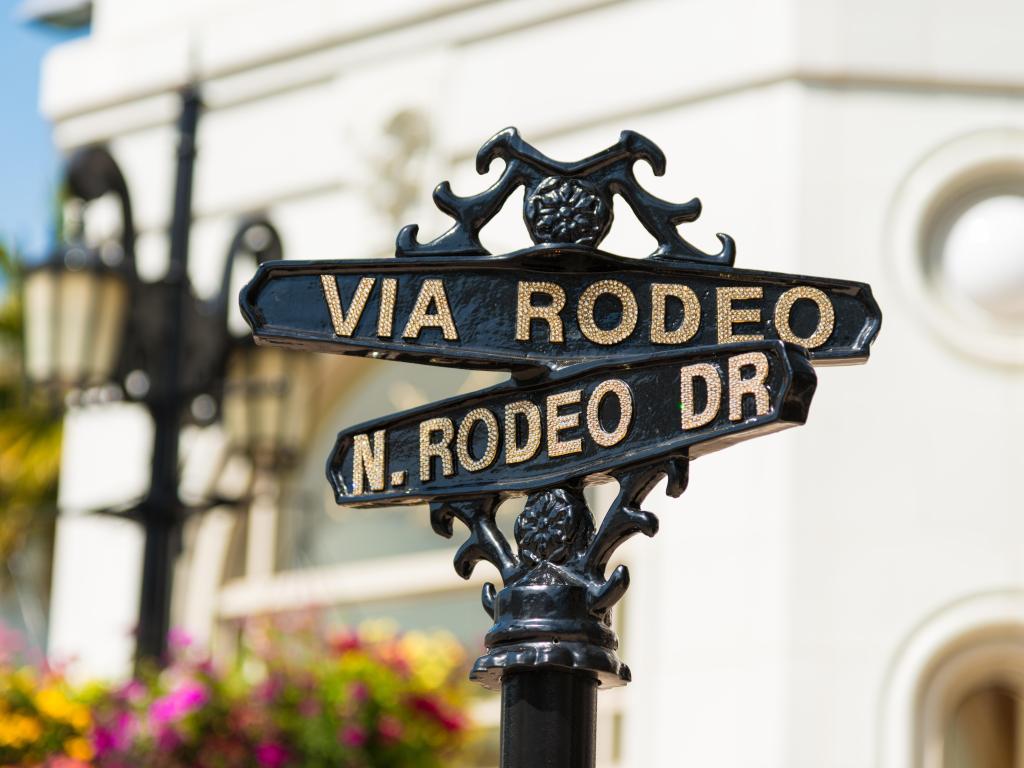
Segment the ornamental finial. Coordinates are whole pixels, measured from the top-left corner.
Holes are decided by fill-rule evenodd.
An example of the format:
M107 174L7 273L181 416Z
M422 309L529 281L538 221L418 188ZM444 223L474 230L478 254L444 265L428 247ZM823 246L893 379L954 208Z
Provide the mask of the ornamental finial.
M679 204L668 203L647 192L633 175L633 165L644 159L660 177L665 171L665 156L653 142L635 131L622 131L618 143L584 160L566 163L550 159L521 138L515 127L502 130L484 144L477 156L477 172L486 173L493 158L505 159L506 165L499 180L486 191L467 197L455 196L447 180L436 187L433 196L436 206L456 221L446 233L427 243L417 242L418 225L408 225L400 231L396 244L397 257L424 255L474 256L489 255L479 239L479 232L498 212L511 194L520 186L525 187L524 220L534 244L547 246L578 245L596 247L609 231L613 219L612 198L616 194L626 201L641 223L659 243L652 256L720 266L732 266L735 256L735 243L727 234L717 234L723 248L716 254L704 253L680 237L676 225L698 219L702 207L698 198Z

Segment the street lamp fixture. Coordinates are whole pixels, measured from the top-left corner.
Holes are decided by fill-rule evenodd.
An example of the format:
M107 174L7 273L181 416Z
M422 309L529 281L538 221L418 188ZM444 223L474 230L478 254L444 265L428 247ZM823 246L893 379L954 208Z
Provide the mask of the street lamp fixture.
M30 380L61 392L95 386L109 381L114 373L124 332L134 275L134 232L130 201L124 179L112 157L103 148L95 147L77 152L67 165L68 194L85 204L111 192L119 198L122 214L122 232L120 241L108 241L99 247L91 247L84 242L80 226L74 226L70 236L53 250L48 258L27 272L24 286L26 306L26 371Z
M224 426L233 450L246 456L258 471L278 471L293 464L308 427L308 394L311 388L314 362L309 355L278 347L265 347L257 350L250 334L233 338L228 356L223 395ZM279 234L270 222L259 216L245 220L239 225L230 247L220 296L234 298L231 281L233 270L246 275L252 272L237 262L250 256L256 265L283 258L283 248ZM235 304L232 300L230 306L233 311Z
M150 485L143 498L116 513L140 522L146 530L136 658L160 660L165 655L170 609L171 579L185 517L198 507L185 505L179 497L179 434L184 423L211 424L223 413L230 441L262 471L275 471L296 452L304 385L310 363L294 360L288 350L257 354L252 340L231 335L227 312L234 307L233 268L238 259L249 255L258 263L282 256L281 238L263 215L243 218L228 250L220 291L212 300L197 297L187 274L196 132L201 106L196 88L183 90L168 269L162 280L143 282L135 270L135 232L128 186L115 160L105 147L89 147L74 154L65 170L69 201L83 206L111 194L120 201L121 239L94 248L86 244L80 222L44 262L30 270L25 283L27 370L30 381L60 395L91 388L119 389L126 399L144 405L155 423ZM226 503L218 498L199 508Z

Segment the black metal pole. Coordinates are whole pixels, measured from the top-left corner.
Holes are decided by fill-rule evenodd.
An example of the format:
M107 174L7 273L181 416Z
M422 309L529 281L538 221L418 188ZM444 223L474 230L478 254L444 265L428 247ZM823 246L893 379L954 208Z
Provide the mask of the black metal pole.
M597 679L591 674L552 669L520 669L507 671L502 680L501 745L500 768L593 768L595 764L596 743Z
M165 279L166 299L163 345L157 360L148 403L155 429L150 489L139 510L145 530L145 542L139 616L136 660L159 660L164 657L169 626L173 569L180 545L182 511L178 491L178 457L182 410L186 406L182 380L185 339L185 309L189 300L188 259L196 133L201 105L197 89L189 87L182 94L174 203L170 233L169 264Z

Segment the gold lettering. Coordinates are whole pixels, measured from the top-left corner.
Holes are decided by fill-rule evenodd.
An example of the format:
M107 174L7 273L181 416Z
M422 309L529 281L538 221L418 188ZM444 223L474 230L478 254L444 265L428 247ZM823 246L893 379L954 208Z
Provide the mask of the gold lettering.
M588 401L587 408L587 424L589 432L594 442L603 447L611 447L622 441L627 434L631 424L633 413L633 403L631 390L625 382L615 379L611 379L602 382L595 388ZM614 430L610 432L604 430L599 417L599 411L601 403L604 397L613 393L619 401L619 420Z
M516 333L515 337L517 341L531 341L531 321L537 319L547 322L549 329L549 341L553 343L562 343L564 339L562 322L559 314L564 307L566 300L565 291L558 285L551 282L539 282L519 281L518 286L516 324ZM546 306L534 306L531 297L536 293L544 293L551 297L551 302Z
M632 291L622 282L614 280L600 280L589 286L581 295L577 309L578 319L581 331L589 340L602 345L611 345L619 343L632 333L636 325L638 317L638 306ZM613 329L603 329L598 326L594 317L594 312L597 299L604 294L615 295L623 306L619 324Z
M321 282L333 325L335 335L348 337L352 335L361 316L376 279L369 277L364 277L358 282L348 313L344 312L341 304L336 277L324 274L321 278Z
M817 348L826 342L833 332L835 315L832 303L827 295L821 290L808 286L798 286L783 293L776 304L774 314L774 321L780 339L792 343L799 344L809 349ZM790 323L790 316L794 304L801 299L813 301L819 308L819 322L813 333L806 338L798 336L793 332Z
M582 452L582 438L563 441L559 439L559 432L579 425L580 415L578 411L570 414L558 415L558 407L579 403L582 396L582 390L577 389L566 392L548 396L546 400L547 432L547 452L549 457L554 457Z
M379 430L373 433L373 443L371 448L370 438L369 434L356 434L353 438L353 493L358 496L365 492L365 481L368 481L370 491L384 491L384 479L386 460L386 430Z
M458 340L458 333L449 306L442 279L429 279L424 281L407 324L403 333L403 338L408 339L418 338L424 327L436 327L441 329L446 340ZM432 303L436 307L437 311L433 313L429 312Z
M419 464L420 480L424 482L432 480L432 459L436 457L441 460L443 475L449 477L455 474L451 443L455 435L455 428L451 419L442 417L421 421L419 432L419 441L420 455ZM430 437L436 433L440 433L442 438L441 442L433 442Z
M393 278L386 278L382 280L380 303L378 315L378 323L377 336L383 338L392 336L398 280Z
M519 463L531 459L537 453L541 440L541 417L540 408L532 402L526 401L517 401L506 406L505 411L506 442L505 455L507 464ZM519 446L518 423L518 417L521 413L525 417L527 426L525 444Z
M761 298L763 294L762 287L718 287L717 292L717 335L719 344L763 339L763 334L733 334L732 328L735 323L760 322L761 317L759 308L749 309L732 309L732 301Z
M462 467L472 472L480 471L493 463L497 455L499 436L499 429L497 420L493 414L485 408L478 408L469 412L464 418L459 426L457 438L457 450L460 463ZM487 437L485 450L479 459L474 459L470 451L470 443L474 427L478 423L483 424L487 431Z
M701 313L698 297L690 287L682 284L651 284L652 309L651 330L650 337L652 342L658 344L677 344L687 342L695 336L699 328ZM671 331L666 329L667 302L668 297L678 298L683 304L683 319L679 327Z
M709 423L717 416L720 408L722 392L722 382L718 369L713 365L706 363L699 363L682 367L680 371L681 379L681 393L680 397L681 417L681 429L686 430L693 429ZM700 412L696 412L694 388L694 380L699 377L704 380L707 392L707 396L705 406Z
M752 395L755 400L755 416L765 416L770 410L771 405L769 392L765 385L769 372L769 364L767 356L761 352L752 352L729 357L729 421L739 421L743 418L742 414L743 396ZM753 365L754 375L749 378L742 378L742 368Z

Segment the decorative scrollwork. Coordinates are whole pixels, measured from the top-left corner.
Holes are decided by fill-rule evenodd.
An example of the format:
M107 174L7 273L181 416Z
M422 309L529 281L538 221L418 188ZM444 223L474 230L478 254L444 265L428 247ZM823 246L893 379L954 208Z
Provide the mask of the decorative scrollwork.
M522 185L527 191L523 214L532 239L539 244L596 246L607 232L612 220L611 198L615 195L622 197L659 244L651 257L668 257L717 266L731 266L735 257L735 242L726 234L717 234L723 249L717 254L704 253L680 237L676 225L698 219L702 207L697 197L683 204L668 203L647 192L634 177L633 166L639 159L648 162L656 175L664 175L666 161L663 153L653 142L638 133L623 130L617 144L584 160L566 163L548 158L522 139L515 128L506 128L487 141L477 154L477 173L486 173L495 157L507 161L501 177L492 187L476 195L461 198L453 193L447 180L436 187L433 197L437 207L457 222L448 231L429 243L417 242L418 225L408 225L399 232L396 245L396 256L443 254L450 256L476 256L489 254L479 239L479 231L496 215L510 195Z
M531 493L515 524L514 533L519 550L516 555L495 522L499 496L431 504L431 521L436 532L450 538L456 518L469 528L469 536L455 556L455 569L464 578L469 578L477 562L485 559L497 567L505 586L499 591L491 582L483 585L482 605L495 622L486 637L488 652L477 661L470 677L489 687L498 687L502 670L512 667L547 665L592 671L606 687L627 683L631 675L616 653L618 641L611 627L611 608L624 594L630 582L627 568L622 564L606 577L606 569L615 549L638 532L652 537L658 530L657 517L639 506L659 480L668 476L668 494L678 496L685 489L688 463L685 457L626 470L617 475L620 490L596 531L592 514L579 486L569 485Z

